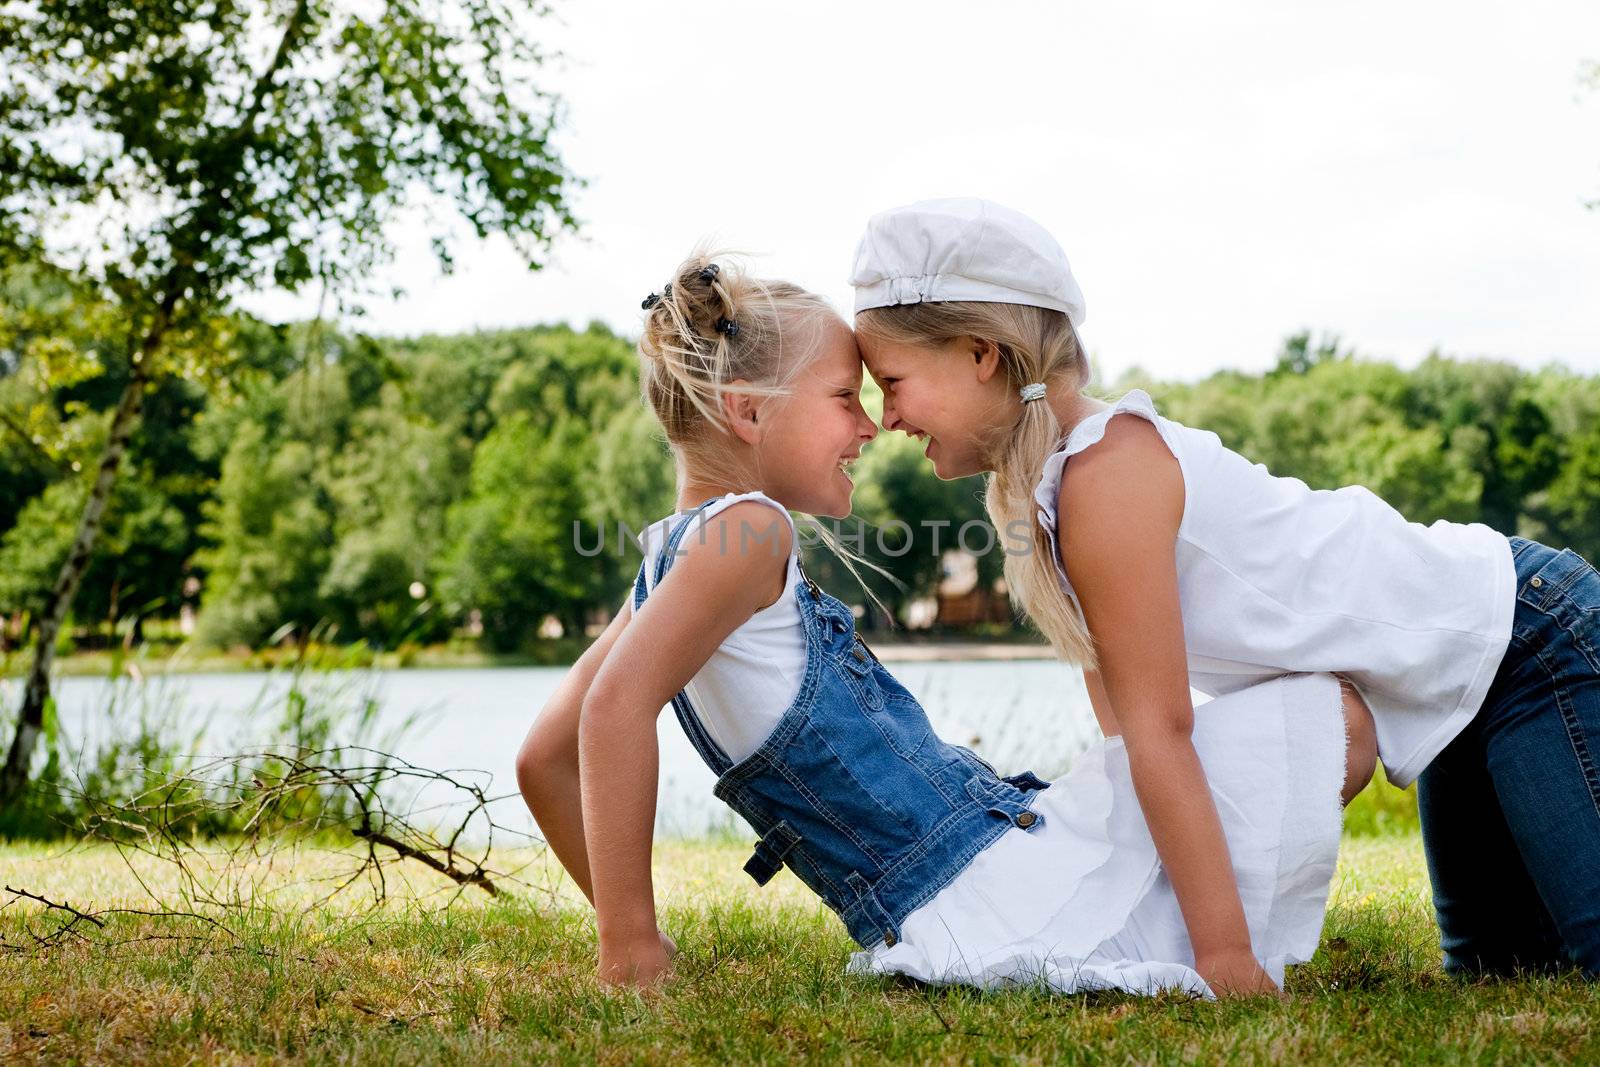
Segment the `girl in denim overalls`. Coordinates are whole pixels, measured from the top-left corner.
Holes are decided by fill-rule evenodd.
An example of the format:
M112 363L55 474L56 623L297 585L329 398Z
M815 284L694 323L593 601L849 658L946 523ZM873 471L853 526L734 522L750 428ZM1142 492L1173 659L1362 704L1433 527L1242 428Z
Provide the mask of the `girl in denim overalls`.
M534 726L517 761L520 786L551 847L598 912L600 975L607 981L648 984L670 971L673 944L657 927L649 865L658 767L655 718L669 701L696 750L718 777L715 793L749 823L759 838L744 869L761 885L786 865L833 909L861 947L850 969L985 986L1042 981L1057 989L1185 990L1206 995L1180 913L1133 794L1124 751L1115 739L1093 749L1053 786L1026 772L1004 778L972 752L938 739L919 705L859 639L849 607L821 591L800 569L789 510L841 517L849 513L852 484L845 468L877 431L858 400L862 366L850 331L819 297L784 283L760 281L696 255L649 299L641 350L644 391L678 459L680 511L645 532L645 558L630 598L607 631L577 663ZM1359 789L1364 775L1345 784L1346 716L1360 736L1364 710L1327 675L1302 675L1240 692L1197 714L1195 738L1223 819L1255 956L1273 977L1315 951L1337 848L1341 788Z
M1148 823L1194 936L1201 973L1217 984L1247 989L1267 984L1248 951L1250 936L1228 867L1221 813L1205 801L1204 771L1188 738L1189 688L1225 695L1289 671L1332 671L1355 686L1372 710L1379 751L1393 783L1418 782L1423 837L1448 971L1479 974L1576 966L1600 978L1600 574L1582 558L1476 524L1414 524L1361 486L1320 492L1248 462L1210 433L1165 419L1137 388L1109 405L1083 395L1089 368L1076 334L1085 306L1062 249L1038 223L990 201L923 201L872 218L855 257L856 329L867 368L885 389L883 426L922 438L941 478L990 471L990 519L1037 549L1007 558L1007 583L1066 660L1085 666L1089 692L1105 733L1123 735Z

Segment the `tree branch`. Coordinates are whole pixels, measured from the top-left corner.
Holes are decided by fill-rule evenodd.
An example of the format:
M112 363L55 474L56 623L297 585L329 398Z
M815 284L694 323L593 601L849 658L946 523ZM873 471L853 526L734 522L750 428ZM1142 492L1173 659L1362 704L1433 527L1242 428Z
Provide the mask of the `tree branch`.
M272 82L290 54L296 38L301 30L307 12L308 0L298 0L290 16L283 35L269 64L258 77L251 90L250 102L234 132L235 137L243 136L252 128L256 118L261 112Z
M18 889L6 884L3 890L18 897L30 899L43 904L48 908L67 912L74 916L76 920L85 920L102 929L105 925L104 921L91 914L82 911L68 904L55 902L41 895L33 893L23 889Z
M498 889L480 870L464 871L433 856L412 847L384 833L365 827L357 827L350 830L354 836L388 847L402 857L414 859L463 885L475 885L483 889L492 896L498 895Z

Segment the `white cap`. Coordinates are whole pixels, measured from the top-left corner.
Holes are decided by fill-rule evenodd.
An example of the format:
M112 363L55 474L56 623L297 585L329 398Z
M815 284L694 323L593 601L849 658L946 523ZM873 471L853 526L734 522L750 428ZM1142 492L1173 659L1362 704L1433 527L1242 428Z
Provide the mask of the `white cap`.
M856 296L855 311L892 305L960 301L1011 303L1052 309L1066 313L1075 328L1085 320L1085 303L1063 249L1043 227L1015 210L975 197L922 201L872 216L856 250L851 280Z

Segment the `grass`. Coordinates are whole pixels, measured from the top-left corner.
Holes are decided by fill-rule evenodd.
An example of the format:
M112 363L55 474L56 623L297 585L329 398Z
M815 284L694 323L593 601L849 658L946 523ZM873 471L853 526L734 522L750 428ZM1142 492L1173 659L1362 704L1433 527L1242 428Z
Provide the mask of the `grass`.
M657 997L605 991L593 979L593 922L572 889L542 855L526 854L532 890L496 899L472 892L443 912L427 871L395 887L399 898L372 912L355 901L311 911L295 907L294 889L272 909L244 919L240 944L163 941L58 948L0 958L0 1061L156 1063L220 1062L411 1063L481 1062L664 1063L813 1061L867 1063L1491 1062L1590 1063L1600 1060L1600 988L1572 978L1463 983L1440 972L1419 845L1413 832L1348 837L1319 955L1290 974L1291 1000L1211 1003L1103 995L1058 998L1029 989L994 995L842 975L852 946L839 924L787 872L759 890L739 870L748 849L743 840L661 844L655 861L664 924L682 946L678 979ZM0 848L4 881L82 905L149 904L129 869L106 847L15 845ZM107 940L172 931L142 917L113 918ZM38 907L19 903L0 911L0 934L12 941ZM300 883L331 864L328 854L308 851L297 857Z

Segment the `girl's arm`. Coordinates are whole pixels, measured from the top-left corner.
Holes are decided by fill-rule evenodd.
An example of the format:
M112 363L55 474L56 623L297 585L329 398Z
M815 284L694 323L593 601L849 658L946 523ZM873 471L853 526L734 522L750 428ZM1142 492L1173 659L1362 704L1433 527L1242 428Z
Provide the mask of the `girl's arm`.
M1192 740L1193 719L1176 572L1175 545L1185 503L1181 469L1153 426L1138 417L1112 418L1099 446L1072 457L1067 464L1059 502L1059 551L1095 642L1099 678L1126 746L1133 784L1153 840L1184 917L1200 973L1218 994L1277 992L1252 953L1250 936L1220 820Z
M1083 671L1086 689L1092 709L1105 737L1120 736L1120 730L1098 669L1087 669Z
M590 646L567 673L533 725L518 754L516 768L519 787L547 843L586 898L593 901L583 825L579 779L579 720L582 703L601 665L631 617L631 594L603 633Z
M730 633L781 594L792 538L785 522L775 550L770 539L742 552L740 534L747 527L772 522L770 506L748 501L727 508L707 522L704 535L693 529L683 542L688 547L618 639L603 662L583 702L579 726L579 750L583 824L599 932L599 970L602 980L646 986L665 974L670 961L658 935L651 876L651 851L658 780L657 715L696 673Z

